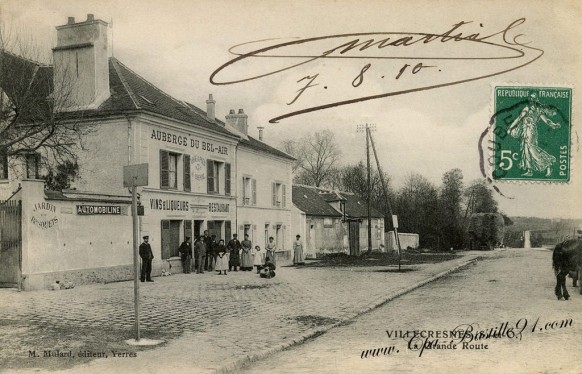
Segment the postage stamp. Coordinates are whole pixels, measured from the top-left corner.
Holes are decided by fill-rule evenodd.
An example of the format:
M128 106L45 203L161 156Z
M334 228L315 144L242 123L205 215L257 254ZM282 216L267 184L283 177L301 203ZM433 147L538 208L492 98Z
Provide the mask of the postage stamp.
M522 181L569 182L570 176L572 87L552 87L504 85L493 87L493 99L494 107L492 171L492 178L499 181Z

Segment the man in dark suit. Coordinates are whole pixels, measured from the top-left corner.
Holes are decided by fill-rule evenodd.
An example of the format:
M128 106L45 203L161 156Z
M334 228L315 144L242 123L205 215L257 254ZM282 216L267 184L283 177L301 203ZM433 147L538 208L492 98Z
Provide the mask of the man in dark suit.
M142 260L141 270L141 274L140 278L141 282L147 281L148 282L155 282L151 278L151 267L152 259L154 258L153 253L151 247L149 243L149 236L143 236L143 242L139 248L139 254Z
M205 230L204 233L203 242L207 251L212 251L213 249L213 242L212 238L209 234L208 230ZM213 269L209 269L209 258L210 257L205 254L204 264L203 265L203 269L206 271L211 270Z
M179 248L179 252L181 257L183 270L184 273L190 273L191 271L192 248L190 242L190 237L186 236L185 241L181 244Z

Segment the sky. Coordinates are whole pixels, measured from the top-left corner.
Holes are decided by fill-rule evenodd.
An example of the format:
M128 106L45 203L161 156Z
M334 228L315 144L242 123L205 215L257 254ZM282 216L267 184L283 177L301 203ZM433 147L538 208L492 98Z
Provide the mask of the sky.
M578 132L581 105L577 92L582 76L577 66L582 56L577 45L582 33L579 24L582 7L574 1L514 1L508 10L504 1L377 1L246 1L158 0L120 1L62 0L58 1L0 0L0 23L14 35L26 35L50 57L51 48L56 45L56 26L66 24L68 16L84 22L88 13L110 24L109 38L111 53L125 65L169 94L205 109L208 94L212 93L215 100L217 117L223 119L230 109L243 109L249 116L249 133L258 136L257 126L265 127L264 140L276 146L284 139L295 138L326 129L332 130L341 149L343 163L354 163L365 158L365 136L357 131L357 124L375 124L374 138L383 170L390 175L394 187L399 188L412 173L420 173L438 186L447 170L461 168L466 185L480 177L478 142L493 112L492 87L499 84L539 85L550 87L574 87L572 116L571 179L569 183L494 182L505 197L496 193L501 210L511 216L582 218L582 184ZM367 39L383 40L388 36L393 41L404 35L442 34L449 30L466 35L479 33L481 37L498 33L482 43L446 42L418 43L409 47L393 47L331 52L328 58L307 62L309 58L353 40L356 33L367 33ZM335 103L407 90L413 92L341 105ZM322 105L331 107L270 122L273 118ZM235 62L218 71L227 62L260 48L268 50ZM510 45L501 32L509 27L506 37L515 37L527 47ZM445 85L459 80L471 80L463 84ZM280 43L289 43L281 48L266 48ZM433 85L443 86L435 89L420 90ZM305 38L315 38L309 42L296 43ZM525 55L519 59L513 58L520 51ZM509 26L524 17L524 22ZM209 81L214 72L215 84ZM478 79L504 71L508 72Z

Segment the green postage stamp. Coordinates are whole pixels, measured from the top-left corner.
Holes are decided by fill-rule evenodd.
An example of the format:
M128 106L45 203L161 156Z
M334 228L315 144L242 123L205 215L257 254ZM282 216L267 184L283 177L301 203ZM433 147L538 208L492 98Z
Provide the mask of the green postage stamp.
M570 178L571 128L572 89L567 87L508 86L494 86L494 96L492 177L496 180L529 181L568 182Z

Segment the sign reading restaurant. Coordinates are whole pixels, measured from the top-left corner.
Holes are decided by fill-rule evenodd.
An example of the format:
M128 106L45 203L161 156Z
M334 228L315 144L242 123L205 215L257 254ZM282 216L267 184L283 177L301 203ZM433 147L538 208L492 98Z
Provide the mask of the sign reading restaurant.
M77 215L122 215L122 206L113 206L91 205L76 205Z

